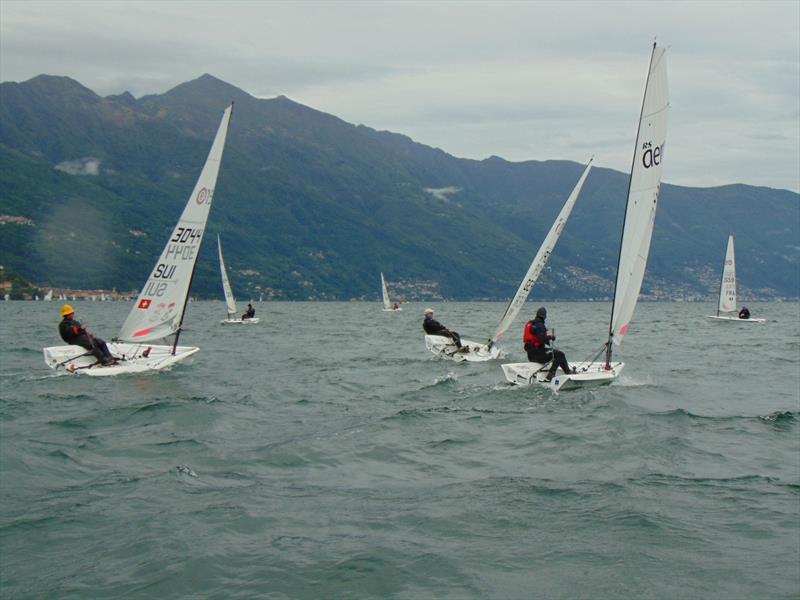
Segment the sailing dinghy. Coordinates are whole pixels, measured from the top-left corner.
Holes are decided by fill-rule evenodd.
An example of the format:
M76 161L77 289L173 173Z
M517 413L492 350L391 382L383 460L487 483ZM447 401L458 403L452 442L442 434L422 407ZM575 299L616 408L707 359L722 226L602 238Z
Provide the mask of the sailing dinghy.
M481 344L462 339L462 351L457 349L452 339L443 336L425 335L426 347L435 355L457 361L482 362L502 357L503 352L496 344L502 338L517 316L542 272L568 220L591 168L591 158L582 174L543 241L516 293L507 306L493 338L486 344Z
M383 312L390 312L401 311L402 309L399 305L391 303L389 298L388 291L383 273L381 271L381 286L382 290Z
M225 324L255 324L259 322L259 318L255 317L244 319L237 316L237 308L235 298L232 291L224 262L220 238L218 234L217 238L220 268L222 281L223 290L225 298L227 310L227 318L220 323Z
M44 348L44 360L47 365L56 370L63 369L70 373L94 376L106 376L162 370L188 358L198 351L197 347L179 346L178 343L195 266L211 206L233 106L232 104L224 112L205 164L193 191L166 245L118 335L108 346L113 356L119 359L117 364L105 366L96 363L95 358L80 346L70 345ZM155 341L174 334L172 345L150 345Z
M589 387L610 384L619 376L624 367L624 362L612 362L612 345L620 344L629 327L638 299L649 253L659 194L669 105L665 53L665 49L653 44L630 176L608 337L603 347L591 361L573 365L577 372L573 374L557 373L550 383L546 379L549 364L527 363L502 364L506 379L513 384L542 384L555 390ZM593 362L597 357L605 351L605 361Z
M720 313L735 313L737 310L737 288L735 262L734 237L731 233L728 239L726 254L723 266L722 277L720 289L719 301L716 315L709 315L708 318L719 321L730 321L756 323L763 323L767 320L763 318L751 318L743 319L736 316L730 316L720 315Z

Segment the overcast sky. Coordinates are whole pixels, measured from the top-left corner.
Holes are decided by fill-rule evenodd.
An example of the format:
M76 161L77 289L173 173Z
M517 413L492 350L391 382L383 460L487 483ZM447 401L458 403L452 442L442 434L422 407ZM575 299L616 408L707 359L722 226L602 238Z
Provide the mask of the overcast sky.
M0 5L0 80L21 82L41 73L70 76L103 96L128 90L136 96L162 92L207 72L260 97L284 96L352 122L401 133L457 156L481 159L495 154L512 161L566 159L584 162L593 154L597 165L628 171L653 37L667 46L671 104L664 180L686 186L709 186L739 182L800 191L800 4L799 0L748 2L220 2L48 2L1 0Z

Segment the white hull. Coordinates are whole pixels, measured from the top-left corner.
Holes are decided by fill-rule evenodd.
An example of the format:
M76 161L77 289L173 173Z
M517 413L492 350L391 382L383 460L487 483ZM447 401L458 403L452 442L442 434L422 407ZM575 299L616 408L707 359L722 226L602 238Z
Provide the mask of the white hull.
M402 308L399 307L395 309L391 308L385 308L381 310L384 312L397 312L402 311Z
M103 366L97 363L96 359L83 348L79 346L70 345L44 348L44 362L52 369L68 373L95 376L112 376L124 374L163 370L189 358L200 349L196 347L178 346L173 356L171 345L153 345L121 342L117 343L108 343L108 347L114 357L121 359L117 365ZM141 355L149 347L150 351L147 357Z
M258 317L254 317L249 319L226 319L221 321L221 324L256 324L260 321Z
M741 319L737 317L721 316L709 315L706 317L713 320L724 321L746 322L753 323L763 323L767 320L763 318L757 318Z
M462 339L462 349L458 350L453 340L447 337L434 335L425 335L425 342L427 349L437 357L450 360L457 362L482 362L502 358L501 350L497 345L490 348L485 344L478 343L468 340Z
M509 363L501 365L506 378L510 383L518 385L526 385L537 384L547 387L556 392L562 390L579 389L609 385L618 377L624 367L624 362L611 362L610 370L606 370L604 362L583 363L573 367L578 369L578 373L568 375L559 370L550 382L545 381L550 366L537 363L527 362L525 363Z

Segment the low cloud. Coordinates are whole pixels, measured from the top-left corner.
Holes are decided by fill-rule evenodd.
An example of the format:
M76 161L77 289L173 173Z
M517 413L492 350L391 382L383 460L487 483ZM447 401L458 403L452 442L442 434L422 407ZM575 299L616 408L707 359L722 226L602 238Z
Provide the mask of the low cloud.
M66 173L70 175L87 176L95 176L99 175L101 161L95 158L86 157L81 159L69 161L64 161L56 165L55 169Z
M446 203L449 203L449 195L455 194L461 191L461 188L453 186L450 186L442 188L425 188L424 191L431 194L438 199Z

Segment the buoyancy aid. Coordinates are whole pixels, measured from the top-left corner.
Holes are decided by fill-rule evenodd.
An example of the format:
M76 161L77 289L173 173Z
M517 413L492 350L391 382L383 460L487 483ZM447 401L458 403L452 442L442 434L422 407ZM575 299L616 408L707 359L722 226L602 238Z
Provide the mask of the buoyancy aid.
M531 344L537 349L543 348L543 344L540 339L536 336L534 331L535 325L534 321L528 321L525 326L524 331L523 338L523 342L524 346Z

